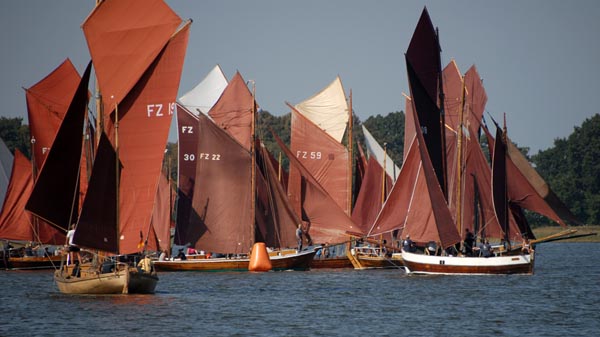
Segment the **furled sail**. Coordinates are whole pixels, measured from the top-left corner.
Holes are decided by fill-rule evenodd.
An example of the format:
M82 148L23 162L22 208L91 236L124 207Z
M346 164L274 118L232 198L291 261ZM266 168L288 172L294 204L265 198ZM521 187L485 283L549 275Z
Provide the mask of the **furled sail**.
M228 83L226 78L220 66L216 65L206 76L206 77L191 90L179 98L179 102L194 114L202 113L207 114L222 94Z
M132 89L155 60L173 34L183 21L163 0L106 0L99 3L82 25L93 62L103 100L103 112L107 117L114 109L117 104L121 104Z
M71 102L80 81L80 77L77 71L69 59L67 59L43 79L26 90L25 88L30 132L33 150L32 159L35 165L34 178L41 169L63 119Z

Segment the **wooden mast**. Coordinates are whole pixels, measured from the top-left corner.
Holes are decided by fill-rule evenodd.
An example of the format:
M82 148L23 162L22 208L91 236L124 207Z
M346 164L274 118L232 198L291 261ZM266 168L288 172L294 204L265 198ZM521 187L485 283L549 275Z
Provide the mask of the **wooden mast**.
M255 94L256 88L254 80L251 80L252 84L252 108L251 112L252 116L251 129L251 142L250 146L251 162L251 216L250 237L253 243L255 239L255 224L256 192L256 170L255 168L256 164L255 145L256 135L255 137L256 117L256 103Z
M120 172L119 161L119 142L118 133L119 125L118 104L119 103L115 102L115 120L114 124L115 132L115 150L116 162L115 166L116 178L115 182L116 186L116 217L117 241L116 239L117 247L117 251L120 252L120 241L119 237L120 229L120 179L119 170Z
M462 163L464 154L463 153L463 130L464 110L466 91L464 79L464 75L461 78L462 87L461 85L461 100L459 112L459 120L457 134L457 184L456 207L456 223L458 227L459 233L462 233L463 226L462 219L462 203L462 189L463 167Z
M386 195L385 196L386 184L386 169L387 149L387 142L384 142L384 156L383 160L382 177L382 183L381 188L382 186L381 193L381 205L383 205L384 204Z
M352 90L350 90L349 97L349 108L348 137L348 164L347 187L347 214L351 216L352 204L352 180L353 174L352 176L353 170L353 144L352 140L353 134L352 132L353 128L353 118L352 95Z

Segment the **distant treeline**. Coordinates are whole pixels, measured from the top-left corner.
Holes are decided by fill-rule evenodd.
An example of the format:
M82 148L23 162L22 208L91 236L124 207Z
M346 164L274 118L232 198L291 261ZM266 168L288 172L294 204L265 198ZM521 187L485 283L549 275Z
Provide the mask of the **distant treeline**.
M600 224L600 114L597 114L583 122L581 126L575 127L573 132L569 137L555 140L553 147L530 156L528 147L518 147L559 197L584 224ZM382 115L371 116L363 122L355 115L353 119L353 148L356 155L358 143L362 145L364 150L364 139L361 125L364 125L380 144L386 143L387 152L400 168L402 162L405 114L401 111ZM270 130L276 133L286 144L290 144L290 114L275 116L264 110L259 116L257 126L257 135L277 159L281 151L275 141ZM10 118L0 117L0 136L12 153L16 147L30 158L30 147L28 127L22 124L22 118ZM165 172L169 171L173 182L177 180L177 144L169 143L164 165ZM533 227L552 224L552 222L544 217L528 212L527 217ZM483 137L482 142L485 154L487 152L487 145ZM282 166L287 167L287 158L283 157ZM347 137L344 137L344 144L347 144Z

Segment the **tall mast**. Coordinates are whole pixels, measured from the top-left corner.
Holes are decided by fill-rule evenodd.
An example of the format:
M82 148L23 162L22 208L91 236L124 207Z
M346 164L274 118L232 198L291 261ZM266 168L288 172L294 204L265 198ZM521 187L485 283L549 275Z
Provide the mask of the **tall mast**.
M385 189L386 183L386 169L387 149L387 142L384 142L384 156L383 160L382 177L382 181L381 188L382 186L381 193L381 205L383 205L385 201L385 193L386 187Z
M463 167L462 163L464 154L463 153L463 130L464 110L466 91L464 79L464 75L461 79L462 83L461 90L461 100L459 112L459 120L457 134L458 132L457 149L457 184L456 207L456 223L458 227L459 233L462 233L463 226L462 221L462 189Z
M94 145L97 147L100 140L100 137L104 129L104 117L102 100L102 96L99 87L99 83L96 75L95 78L95 93L96 115L96 142ZM103 0L96 0L96 8Z
M349 101L349 105L348 140L348 162L347 193L348 197L347 204L347 214L351 215L352 201L352 180L353 174L352 176L353 170L353 144L352 140L353 134L352 132L353 128L353 118L352 95L352 91L350 88Z
M116 174L116 178L115 182L116 186L116 212L117 246L117 251L120 251L120 242L119 238L120 226L120 181L119 177L120 177L119 173L120 169L119 164L119 140L118 136L119 122L118 107L118 103L115 103L115 121L114 125L115 131L115 150L116 162L115 166Z
M252 223L250 227L251 229L250 237L253 243L255 238L255 222L256 194L256 172L255 165L256 167L255 142L256 138L255 134L256 120L256 105L255 94L256 88L254 80L251 80L252 84L252 105L251 140L250 150L251 158L251 219Z

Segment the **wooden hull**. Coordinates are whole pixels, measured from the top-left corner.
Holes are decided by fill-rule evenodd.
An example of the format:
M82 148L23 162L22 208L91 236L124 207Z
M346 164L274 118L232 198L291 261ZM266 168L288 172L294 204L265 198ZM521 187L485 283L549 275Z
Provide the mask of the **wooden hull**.
M469 257L441 256L418 254L410 253L403 251L402 256L407 272L417 274L468 274L472 275L495 274L533 274L534 260L534 253L527 255L513 255L486 257Z
M7 260L8 264L3 263L5 269L18 270L24 270L47 269L54 269L61 264L61 256L57 256L43 257L35 256L33 257L11 257Z
M316 257L311 261L310 266L311 269L333 269L350 268L354 268L353 264L350 261L347 256L338 256L340 257L318 258Z
M359 270L370 269L395 269L403 267L403 262L401 254L394 254L390 256L383 255L378 251L354 249L347 251L347 256L354 268Z
M130 268L129 275L129 279L128 292L131 294L153 294L159 279L156 272L149 273L143 272L138 271L137 268Z
M60 292L66 294L127 294L129 282L129 271L127 267L120 268L114 272L106 273L101 273L97 272L97 268L92 269L84 265L81 269L81 275L78 277L72 276L72 266L68 266L54 272L54 280Z
M208 258L204 259L173 260L165 261L153 261L154 268L158 271L199 271L208 272L231 271L248 271L249 262L249 258ZM308 270L316 252L317 251L305 251L298 254L286 254L274 256L270 256L272 266L272 270Z

